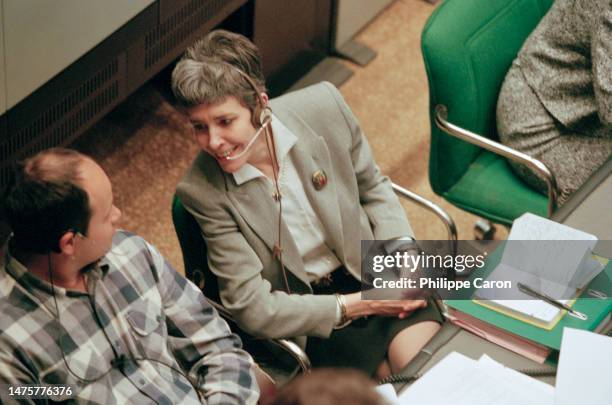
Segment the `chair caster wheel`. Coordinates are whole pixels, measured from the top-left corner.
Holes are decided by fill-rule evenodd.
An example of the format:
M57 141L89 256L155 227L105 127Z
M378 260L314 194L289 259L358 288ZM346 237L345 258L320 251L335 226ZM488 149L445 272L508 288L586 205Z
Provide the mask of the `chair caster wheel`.
M495 235L496 229L495 225L491 222L487 220L480 218L475 223L474 227L475 239L478 240L493 240Z

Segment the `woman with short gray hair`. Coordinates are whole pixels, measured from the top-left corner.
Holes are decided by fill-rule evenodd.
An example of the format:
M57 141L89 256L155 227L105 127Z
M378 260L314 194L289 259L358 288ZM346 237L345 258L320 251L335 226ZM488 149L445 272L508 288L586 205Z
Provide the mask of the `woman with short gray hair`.
M188 49L172 74L172 88L193 127L195 137L202 150L177 188L178 197L200 225L207 247L210 270L217 279L221 302L233 315L241 329L257 337L290 338L306 350L315 366L338 366L359 368L370 374L400 370L436 332L442 319L436 308L423 300L398 300L376 301L361 299L361 240L411 238L413 233L388 179L380 173L356 119L336 88L328 83L322 83L270 100L266 93L259 53L255 45L243 36L225 31L214 31Z

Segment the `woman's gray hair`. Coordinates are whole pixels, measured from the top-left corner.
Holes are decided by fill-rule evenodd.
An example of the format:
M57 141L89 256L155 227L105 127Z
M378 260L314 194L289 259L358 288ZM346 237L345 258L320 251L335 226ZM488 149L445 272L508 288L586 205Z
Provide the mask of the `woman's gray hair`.
M258 93L266 91L265 82L262 71L260 54L256 46L244 36L223 30L214 30L188 48L182 58L177 64L172 73L172 90L179 104L186 108L202 104L213 104L221 101L230 96L234 96L254 114L258 108Z

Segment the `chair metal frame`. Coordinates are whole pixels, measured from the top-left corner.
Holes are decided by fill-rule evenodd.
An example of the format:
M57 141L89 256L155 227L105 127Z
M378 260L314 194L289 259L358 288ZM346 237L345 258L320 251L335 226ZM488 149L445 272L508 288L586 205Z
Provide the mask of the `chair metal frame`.
M443 209L438 205L416 193L402 187L392 182L392 188L399 196L411 201L419 206L428 210L437 216L441 220L445 227L451 250L454 255L457 251L457 245L458 237L456 225L451 216Z
M547 184L548 206L548 217L552 216L557 207L557 186L555 176L545 164L539 160L519 151L451 123L447 120L448 116L448 111L445 105L440 104L435 106L435 122L437 127L447 134L484 149L527 166L541 176Z
M312 368L310 360L302 348L294 342L288 339L278 338L276 339L267 339L272 343L280 347L289 353L296 361L303 372L309 372ZM235 322L226 308L212 299L207 299L223 317Z

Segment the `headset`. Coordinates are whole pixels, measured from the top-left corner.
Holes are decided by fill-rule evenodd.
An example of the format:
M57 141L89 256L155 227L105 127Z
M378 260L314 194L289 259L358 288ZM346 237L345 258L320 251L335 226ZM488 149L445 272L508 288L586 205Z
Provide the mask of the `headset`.
M237 67L227 62L223 62L237 72L249 85L253 90L257 98L257 101L261 110L257 122L255 118L255 112L254 110L252 120L254 125L258 125L259 127L247 145L242 152L235 156L229 157L225 157L226 160L234 160L240 158L248 151L258 138L261 133L265 133L266 146L269 157L272 164L275 190L275 199L279 205L279 211L277 225L277 231L278 239L274 246L273 254L279 260L285 288L287 293L291 295L291 291L282 256L282 196L279 183L280 166L276 152L276 147L274 137L270 130L270 126L272 119L272 110L266 103L253 79L246 73Z

